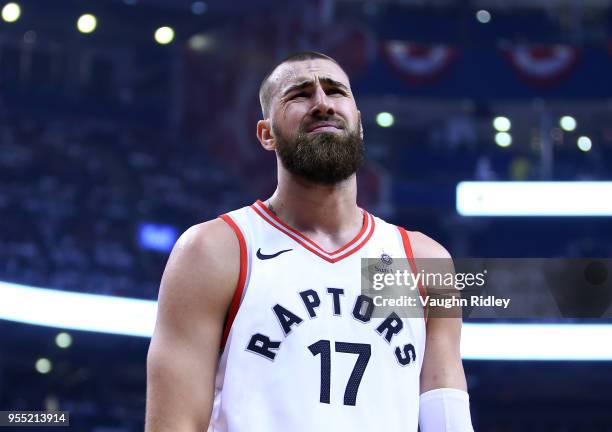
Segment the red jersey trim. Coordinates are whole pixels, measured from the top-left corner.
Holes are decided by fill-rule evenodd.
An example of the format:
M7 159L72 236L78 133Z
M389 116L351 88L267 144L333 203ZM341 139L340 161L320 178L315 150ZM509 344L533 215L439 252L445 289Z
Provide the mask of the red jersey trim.
M372 236L375 228L375 221L372 215L363 210L364 218L364 222L360 231L350 242L333 252L328 252L302 233L286 224L270 211L264 203L258 199L251 207L258 215L272 226L292 239L309 251L328 262L333 263L337 262L351 255L363 247L369 240Z
M287 230L291 232L297 236L305 242L309 243L312 246L325 254L330 255L335 255L341 252L356 242L363 234L367 230L367 225L368 224L364 223L360 231L351 241L335 251L331 252L326 250L321 247L315 242L310 239L299 231L293 228L285 223L280 219L261 201L258 199L254 205L258 205L258 208L267 214L271 218ZM368 212L364 211L364 215Z
M248 267L248 260L246 242L243 234L238 226L228 214L224 214L219 217L228 224L235 234L239 242L240 256L240 267L239 276L234 294L230 306L223 331L221 343L221 349L224 349L231 327L239 309L243 292L246 284L246 279Z
M398 227L401 236L404 249L407 258L409 262L410 266L415 276L418 272L415 262L413 252L409 238L408 232L402 227ZM418 284L419 294L421 299L425 299L427 295L426 291L420 280ZM424 312L424 317L426 323L427 321L429 307L425 305Z

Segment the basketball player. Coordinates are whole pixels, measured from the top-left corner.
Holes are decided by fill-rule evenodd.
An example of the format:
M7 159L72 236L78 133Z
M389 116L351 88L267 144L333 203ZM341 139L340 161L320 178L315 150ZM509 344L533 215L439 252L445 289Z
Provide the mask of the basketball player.
M336 61L320 53L308 52L295 55L278 64L263 82L259 93L264 118L257 123L257 137L264 149L277 154L278 186L272 197L188 229L179 239L170 256L161 283L157 321L148 356L146 432L246 431L251 432L361 431L416 432L419 424L423 432L472 431L466 382L459 352L461 318L424 318L375 317L373 300L360 292L360 258L450 257L445 249L429 237L387 224L356 205L356 171L364 158L362 121L346 74Z

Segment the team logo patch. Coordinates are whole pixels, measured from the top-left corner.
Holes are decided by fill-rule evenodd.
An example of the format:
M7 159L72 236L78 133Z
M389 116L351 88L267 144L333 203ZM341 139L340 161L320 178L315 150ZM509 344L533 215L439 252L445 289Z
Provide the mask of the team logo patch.
M393 258L386 252L382 251L380 257L380 261L374 261L373 266L373 271L380 273L391 273L392 271L391 266L393 262Z

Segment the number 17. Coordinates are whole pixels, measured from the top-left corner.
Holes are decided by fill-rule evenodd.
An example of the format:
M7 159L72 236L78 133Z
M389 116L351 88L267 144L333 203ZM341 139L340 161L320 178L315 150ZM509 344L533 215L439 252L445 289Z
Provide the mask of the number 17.
M366 344L343 342L335 342L335 352L357 354L358 357L347 384L344 395L344 405L356 406L357 393L364 373L371 355L371 346ZM320 402L330 404L331 370L331 346L329 340L319 340L308 347L313 356L321 354L321 375Z

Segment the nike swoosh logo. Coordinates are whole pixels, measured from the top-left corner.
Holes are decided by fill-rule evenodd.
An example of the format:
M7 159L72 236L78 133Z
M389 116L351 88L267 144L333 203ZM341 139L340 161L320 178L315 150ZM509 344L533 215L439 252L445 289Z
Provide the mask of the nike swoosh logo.
M264 260L275 258L283 253L288 252L293 250L294 249L290 249L282 250L276 253L268 255L266 254L261 253L261 249L259 247L256 254L259 259Z

